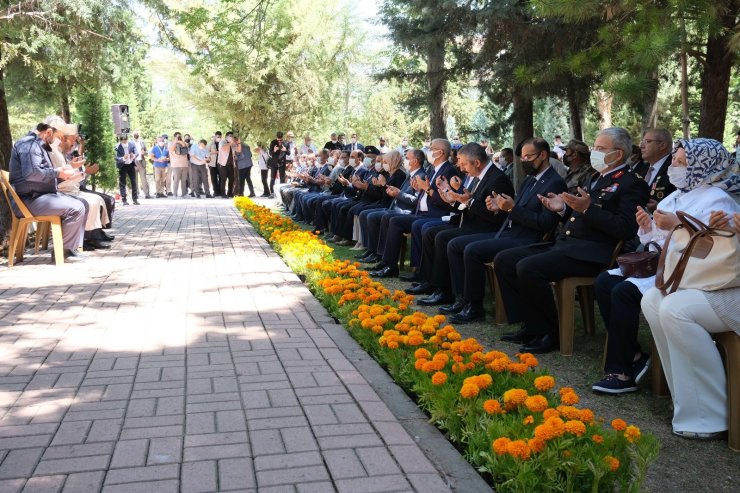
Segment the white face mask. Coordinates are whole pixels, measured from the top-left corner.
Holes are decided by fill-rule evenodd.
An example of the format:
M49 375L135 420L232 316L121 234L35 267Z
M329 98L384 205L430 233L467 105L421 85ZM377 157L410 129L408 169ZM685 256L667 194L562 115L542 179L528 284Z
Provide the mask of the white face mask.
M507 166L507 162L505 158L501 157L499 157L498 162L500 168L503 169Z
M670 183L674 185L677 189L684 189L688 188L688 181L687 177L688 173L688 167L679 166L674 166L672 165L668 167L667 172L669 179Z
M384 163L382 166L383 170L387 172L390 172L390 165L388 163Z
M429 150L427 154L427 158L430 163L433 164L435 163L436 157L436 151L434 150Z
M593 169L600 173L601 173L611 165L606 163L605 160L606 156L617 151L613 150L608 153L605 153L601 151L591 151L590 158L590 162Z
M379 162L376 162L374 166L376 172L380 172L383 168L384 167L383 163Z
M370 169L372 166L372 158L367 157L363 159L363 164L365 168Z
M331 166L333 166L335 161L333 157L329 157L327 161L327 163Z
M403 142L402 140L402 146L406 147L408 145L408 141L404 140Z
M410 170L410 161L408 159L404 159L403 165L405 170L408 171Z
M57 137L56 136L51 144L51 147L56 150L59 146L61 144L61 140Z

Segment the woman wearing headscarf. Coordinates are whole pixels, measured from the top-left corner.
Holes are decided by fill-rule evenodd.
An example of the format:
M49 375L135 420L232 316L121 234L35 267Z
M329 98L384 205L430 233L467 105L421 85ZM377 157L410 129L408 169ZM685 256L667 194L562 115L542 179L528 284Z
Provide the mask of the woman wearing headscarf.
M654 287L645 293L642 303L643 312L650 326L672 396L674 407L672 426L674 435L692 439L714 439L724 435L728 427L727 383L723 363L711 334L733 331L740 336L740 287L709 291L694 289L680 289L667 296ZM728 191L736 201L740 192L740 176L737 163L718 142L708 139L697 139L692 141L681 141L674 155L674 164L679 169L672 172L678 189L675 194L684 193L687 197L694 190L706 190L702 195L695 194L696 208L702 209L705 218L711 214L711 222L695 216L713 226L719 225L736 232L733 239L736 243L740 234L740 206L725 199ZM666 227L673 227L678 219L671 216ZM734 276L740 276L740 266L735 266ZM716 197L716 202L710 199L709 192Z
M714 210L740 212L735 194L740 190L740 186L732 180L732 175L737 172L737 165L720 143L710 139L679 140L668 173L671 182L677 189L661 201L653 217L639 206L636 212L636 218L639 225L638 235L643 246L653 241L662 246L669 233L678 222L675 212L681 210L706 223L710 222L710 213ZM608 332L607 349L604 378L592 386L593 391L615 394L637 391L639 382L647 372L650 362L649 355L643 352L637 340L640 306L644 293L655 286L655 276L644 278L625 278L618 268L600 274L594 285L597 301Z

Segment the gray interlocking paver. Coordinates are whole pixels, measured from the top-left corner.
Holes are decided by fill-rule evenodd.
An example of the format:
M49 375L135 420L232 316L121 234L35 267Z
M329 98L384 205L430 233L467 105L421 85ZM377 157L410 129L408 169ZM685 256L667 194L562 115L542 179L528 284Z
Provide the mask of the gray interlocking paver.
M450 491L446 482L325 327L337 328L330 316L279 258L240 216L228 201L167 200L147 201L140 207L119 208L114 217L117 238L113 249L93 254L85 264L52 266L48 253L30 254L12 270L0 266L0 353L13 355L0 363L0 491L126 492L277 491L320 493L326 491Z

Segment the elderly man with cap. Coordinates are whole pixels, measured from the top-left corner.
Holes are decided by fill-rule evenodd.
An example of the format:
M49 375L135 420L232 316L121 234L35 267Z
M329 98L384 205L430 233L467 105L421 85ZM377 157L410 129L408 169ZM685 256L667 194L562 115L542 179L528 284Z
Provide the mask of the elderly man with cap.
M64 181L58 184L58 192L81 201L85 207L86 213L85 228L83 246L85 250L106 249L111 248L107 242L112 239L103 230L103 226L110 223L110 219L104 199L97 194L81 191L80 182L84 177L84 160L77 158L71 161L67 157L75 146L79 127L75 124L67 124L62 122L55 124L57 130L50 155L54 168L75 169L81 172L78 178ZM62 120L57 116L51 118Z
M83 241L85 217L85 206L78 200L58 193L57 181L78 180L81 172L63 168L54 170L49 153L54 142L56 128L44 123L39 123L35 130L17 141L13 147L9 164L10 176L10 183L33 215L38 216L51 215L60 216L62 221L62 238L65 258L76 261L85 258L78 250L82 245ZM14 204L14 213L20 217L20 212Z
M590 163L590 153L589 148L583 141L572 139L564 146L564 153L561 161L568 167L568 172L564 178L568 189L568 193L573 194L577 193L578 187L583 187L586 182L595 172Z

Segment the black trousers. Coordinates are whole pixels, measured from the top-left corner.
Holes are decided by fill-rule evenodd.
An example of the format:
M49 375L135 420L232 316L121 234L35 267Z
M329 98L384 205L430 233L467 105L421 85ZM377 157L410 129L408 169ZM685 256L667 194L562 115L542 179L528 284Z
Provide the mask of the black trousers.
M250 195L254 195L254 188L251 177L251 172L252 168L251 166L247 168L239 169L239 175L237 195L244 196L245 186L245 180L250 192Z
M209 171L211 179L211 183L213 192L213 196L221 196L221 175L219 171L220 165L217 165L213 167L209 166Z
M263 194L267 195L268 194L270 193L270 187L268 183L268 179L269 171L268 169L261 169L260 171L262 184L263 188Z
M557 337L558 331L558 323L557 308L550 282L573 276L596 276L605 266L601 264L574 259L567 255L565 249L553 248L549 246L525 246L504 250L496 256L494 269L501 289L508 320L512 323L524 322L528 334L535 336L551 334Z
M115 198L112 196L101 192L93 191L85 187L81 187L82 191L95 194L99 196L104 200L106 207L109 219L109 223L103 225L104 230L112 227L112 223L113 215L115 208Z
M485 264L493 261L497 254L507 249L523 245L522 240L518 240L506 238L495 238L495 233L489 232L467 235L455 238L448 243L447 250L447 256L453 292L456 296L461 297L466 301L477 305L482 304L485 296L486 270Z
M450 231L459 230L457 226L446 223L438 225L430 226L422 229L423 233L421 238L422 248L421 261L419 267L419 274L421 278L430 283L436 288L449 292L449 271L446 262L437 262L435 257L440 256L444 259L446 256L446 250L447 242L444 242L444 251L437 250L436 240L439 236ZM445 271L444 273L436 272L442 263L441 270Z
M126 182L126 178L128 177L131 185L133 201L138 201L138 190L136 172L135 163L122 165L118 170L119 178L119 192L123 201L127 201Z
M219 166L220 182L220 195L226 197L233 196L235 183L234 182L234 165L225 165L223 166Z
M626 281L625 277L602 272L597 278L594 284L595 295L608 333L607 352L605 366L605 373L618 373L631 376L633 362L635 355L641 352L641 348L637 340L642 294L638 288L633 283Z

